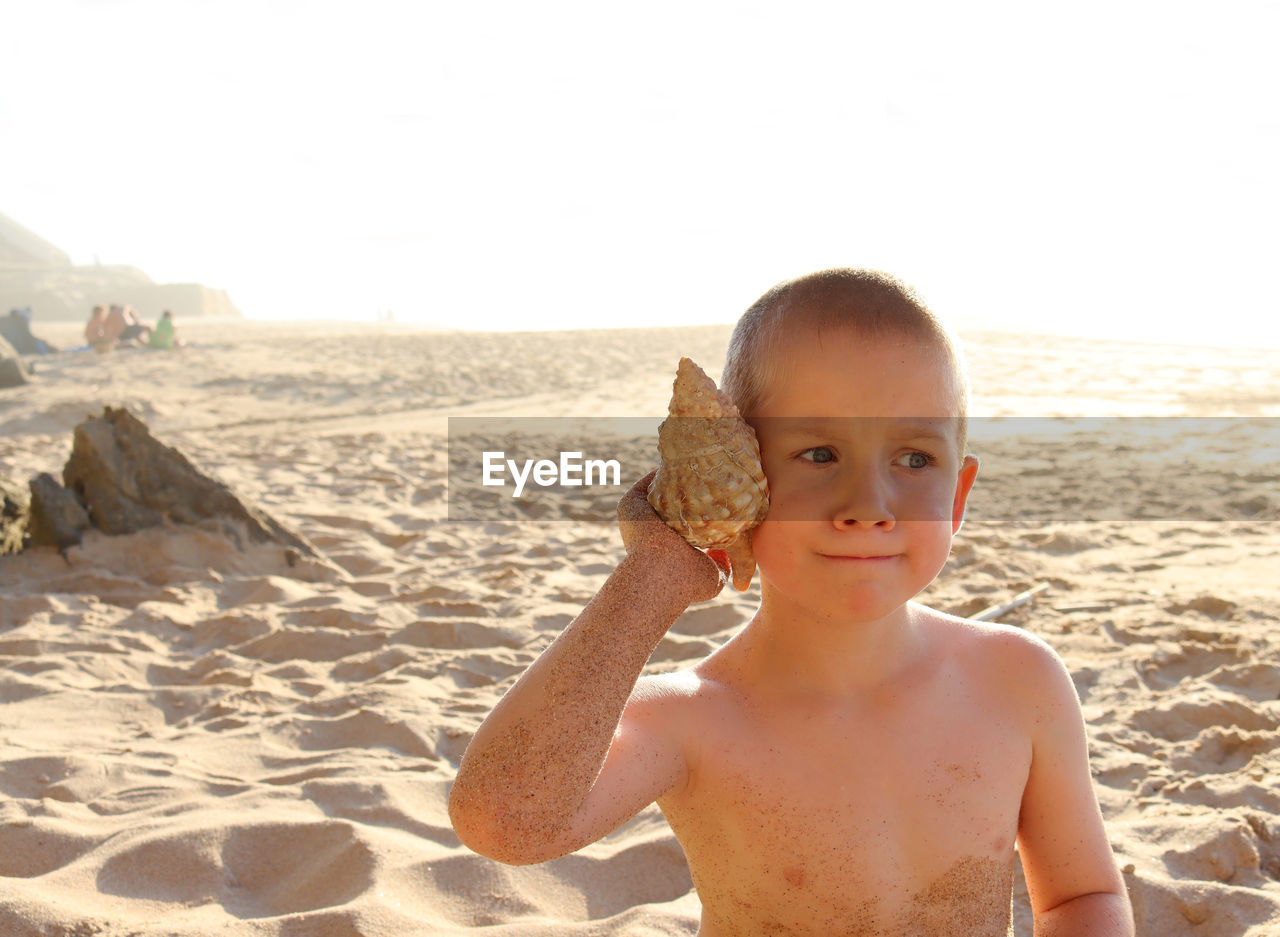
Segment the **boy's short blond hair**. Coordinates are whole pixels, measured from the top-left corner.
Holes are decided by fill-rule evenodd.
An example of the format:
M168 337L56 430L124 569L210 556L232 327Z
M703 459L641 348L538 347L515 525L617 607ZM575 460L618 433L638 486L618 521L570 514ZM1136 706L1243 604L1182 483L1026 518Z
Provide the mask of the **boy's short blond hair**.
M937 349L954 377L956 392L956 413L961 451L966 446L968 382L961 349L941 320L929 310L912 286L889 274L869 269L833 268L779 283L758 299L739 319L729 342L721 386L745 417L751 417L784 363L774 351L783 343L787 334L802 328L820 332L845 328L871 339L893 335L919 340Z

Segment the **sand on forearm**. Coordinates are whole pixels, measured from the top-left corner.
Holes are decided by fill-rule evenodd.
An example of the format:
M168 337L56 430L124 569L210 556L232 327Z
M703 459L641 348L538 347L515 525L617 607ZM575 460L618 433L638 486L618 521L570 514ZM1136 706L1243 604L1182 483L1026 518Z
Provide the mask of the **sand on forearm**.
M685 605L641 559L630 553L579 615L507 694L466 750L450 800L450 811L461 830L467 828L472 817L488 817L487 827L500 833L509 856L551 858L584 845L565 838L577 808L585 799L601 769L627 701L647 659ZM619 807L617 822L621 822L644 804Z

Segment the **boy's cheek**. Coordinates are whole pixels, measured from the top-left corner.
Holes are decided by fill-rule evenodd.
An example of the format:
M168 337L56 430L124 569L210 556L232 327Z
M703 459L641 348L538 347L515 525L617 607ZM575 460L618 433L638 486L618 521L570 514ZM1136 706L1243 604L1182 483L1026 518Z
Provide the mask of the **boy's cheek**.
M801 526L793 521L766 520L751 531L753 556L762 575L772 580L787 578L801 553L801 546L798 534Z
M913 501L907 510L905 520L951 523L955 499L955 487L942 482L931 487L929 491Z
M815 520L821 518L826 497L820 485L809 479L802 482L790 477L785 473L776 473L772 476L767 476L769 487L769 508L765 522L778 521Z

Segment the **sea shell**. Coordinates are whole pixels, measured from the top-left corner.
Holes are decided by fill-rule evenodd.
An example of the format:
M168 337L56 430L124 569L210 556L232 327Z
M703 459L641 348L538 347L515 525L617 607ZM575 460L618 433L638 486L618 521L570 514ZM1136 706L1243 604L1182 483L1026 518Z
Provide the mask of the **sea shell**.
M741 592L749 587L755 568L749 532L763 520L768 511L768 485L761 466L759 446L754 431L740 415L736 407L692 359L683 356L679 363L667 419L659 426L658 447L661 461L648 493L648 501L668 525L696 547L723 550L729 555L734 587Z

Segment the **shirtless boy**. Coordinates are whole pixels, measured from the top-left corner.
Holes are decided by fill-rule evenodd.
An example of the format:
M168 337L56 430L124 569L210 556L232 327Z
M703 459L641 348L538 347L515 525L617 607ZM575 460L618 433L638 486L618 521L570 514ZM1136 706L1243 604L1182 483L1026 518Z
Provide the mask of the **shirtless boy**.
M688 671L639 678L648 656L687 605L712 598L723 584L723 562L689 546L658 519L644 498L648 477L635 486L618 507L626 555L590 603L508 692L481 726L463 758L449 804L456 831L468 847L506 863L550 860L597 840L656 799L684 849L702 907L700 937L838 937L1002 937L1009 931L1012 864L1017 843L1040 937L1131 937L1133 920L1093 793L1081 712L1069 675L1049 646L1017 628L960 620L911 601L942 569L977 473L977 461L965 453L965 379L948 335L908 288L883 274L837 269L781 284L752 306L734 331L722 384L757 431L771 497L768 518L753 534L762 601L753 619L725 645Z

